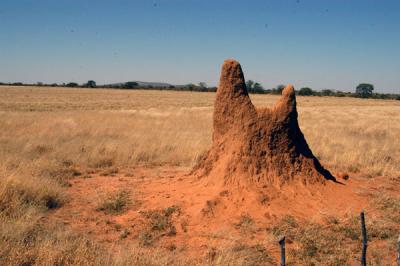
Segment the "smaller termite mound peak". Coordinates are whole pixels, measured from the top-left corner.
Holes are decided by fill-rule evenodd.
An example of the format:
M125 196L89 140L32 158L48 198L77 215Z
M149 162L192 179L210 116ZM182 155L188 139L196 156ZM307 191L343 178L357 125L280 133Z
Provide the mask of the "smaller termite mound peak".
M216 95L213 118L213 130L212 145L210 149L193 169L193 173L200 178L207 177L212 183L235 184L240 186L252 184L263 187L274 185L280 186L286 184L297 182L304 184L324 184L328 180L336 181L332 174L322 166L310 149L299 127L295 91L292 85L288 85L283 91L281 97L274 107L257 109L250 100L241 66L237 61L229 59L224 62Z

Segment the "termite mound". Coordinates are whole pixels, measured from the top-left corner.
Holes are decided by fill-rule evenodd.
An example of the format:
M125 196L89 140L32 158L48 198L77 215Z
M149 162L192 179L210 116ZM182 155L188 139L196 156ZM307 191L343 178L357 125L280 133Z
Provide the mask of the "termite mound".
M252 184L264 187L272 185L279 186L298 181L304 184L324 183L328 180L335 180L331 173L322 166L310 149L298 124L298 115L296 107L296 100L295 91L292 85L288 85L283 91L280 99L273 108L256 109L250 100L241 66L236 60L225 60L222 69L214 106L212 147L193 169L193 173L200 178L208 177L210 181L226 184L236 184L243 187Z

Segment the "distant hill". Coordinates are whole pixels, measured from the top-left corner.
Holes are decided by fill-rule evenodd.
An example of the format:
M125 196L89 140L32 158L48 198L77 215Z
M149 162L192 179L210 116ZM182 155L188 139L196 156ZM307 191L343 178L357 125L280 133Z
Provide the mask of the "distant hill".
M134 81L128 81L130 82L134 82L138 83L138 86L141 87L150 87L163 88L172 86L176 86L168 83L158 82L152 82ZM123 83L119 83L107 84L103 85L106 87L108 86L113 87L117 87L122 85L126 83L124 81Z

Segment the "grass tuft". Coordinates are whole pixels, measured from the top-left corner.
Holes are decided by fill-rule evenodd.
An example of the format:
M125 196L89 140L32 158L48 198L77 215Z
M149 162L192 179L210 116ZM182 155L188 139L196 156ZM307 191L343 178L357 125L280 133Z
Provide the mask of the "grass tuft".
M97 211L101 211L107 214L119 214L125 211L126 211L127 207L132 203L129 192L122 190L121 190L108 195L103 199L101 200L96 209Z
M143 212L141 213L146 220L145 227L139 235L138 237L140 242L142 246L148 246L152 244L156 240L164 236L176 236L176 228L172 220L172 217L175 213L178 217L180 214L180 210L179 206L174 205L162 210L155 210Z
M42 180L37 178L25 179L18 176L12 176L0 181L0 211L1 215L16 217L23 216L25 211L31 207L35 207L41 210L46 209L53 209L62 206L66 199L63 190L56 182L46 179Z

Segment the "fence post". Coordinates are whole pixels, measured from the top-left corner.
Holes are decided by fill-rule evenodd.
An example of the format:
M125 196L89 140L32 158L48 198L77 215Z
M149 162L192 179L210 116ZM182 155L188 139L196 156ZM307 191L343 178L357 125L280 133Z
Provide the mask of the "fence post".
M397 266L400 266L400 234L397 242Z
M279 242L281 249L281 266L286 266L286 262L285 249L285 236L283 236L279 241Z
M364 210L363 210L360 215L361 220L362 238L363 243L362 252L361 262L361 266L366 266L366 261L367 245L367 233L365 223L365 215Z

